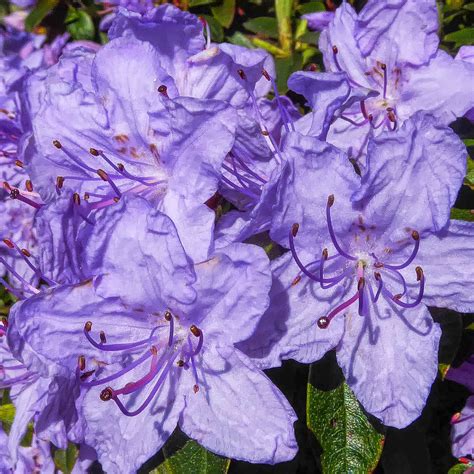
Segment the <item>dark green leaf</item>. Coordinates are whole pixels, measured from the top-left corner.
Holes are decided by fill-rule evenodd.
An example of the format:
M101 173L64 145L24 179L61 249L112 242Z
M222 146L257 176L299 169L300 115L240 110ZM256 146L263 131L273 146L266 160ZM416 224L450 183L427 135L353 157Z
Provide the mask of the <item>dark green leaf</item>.
M66 450L56 450L54 454L54 461L56 468L63 472L65 474L70 474L72 471L76 462L78 455L78 449L73 443L69 443Z
M69 6L68 14L66 20L67 29L71 36L75 40L93 40L95 35L95 29L94 24L91 18L85 11L81 10L77 10Z
M320 33L316 32L307 32L299 38L299 41L307 43L313 45L317 45Z
M324 3L319 1L316 1L312 2L306 3L299 5L298 10L301 15L315 12L324 11L326 10Z
M236 31L233 35L228 38L229 42L236 45L243 46L249 48L254 48L254 47L250 39L242 33L238 31Z
M281 93L285 93L288 89L287 84L288 77L294 72L301 69L303 65L303 59L302 55L298 53L294 53L293 55L288 57L282 58L275 58L277 81L278 88Z
M464 28L464 29L445 35L443 40L446 42L453 42L457 45L470 45L474 44L474 28Z
M452 210L451 208L451 216L450 214L451 219L454 219L467 221L474 222L474 215L471 211L471 210L453 208Z
M194 7L211 4L211 3L215 3L215 0L190 0L189 6L192 8L193 7Z
M326 391L318 389L308 383L307 400L307 420L308 426L316 436L322 447L323 451L321 458L323 473L368 473L373 471L377 465L383 448L384 437L375 430L369 422L361 409L357 400L347 384L344 382L334 389Z
M264 35L276 39L278 38L278 25L276 19L271 17L258 17L245 22L243 26L248 30L254 33Z
M207 451L194 441L188 441L183 448L178 451L172 456L167 459L150 474L224 474L228 471L230 460L221 457Z
M464 8L466 10L470 11L474 11L474 2L464 5L463 9Z
M209 15L203 15L203 17L207 22L210 28L211 36L213 42L222 42L224 38L224 31L222 27L216 19Z
M222 4L211 8L212 13L214 17L220 25L226 28L230 27L233 21L236 7L235 0L223 0Z
M27 31L32 31L54 8L58 4L59 0L38 0L35 6L28 15L25 20L25 27Z

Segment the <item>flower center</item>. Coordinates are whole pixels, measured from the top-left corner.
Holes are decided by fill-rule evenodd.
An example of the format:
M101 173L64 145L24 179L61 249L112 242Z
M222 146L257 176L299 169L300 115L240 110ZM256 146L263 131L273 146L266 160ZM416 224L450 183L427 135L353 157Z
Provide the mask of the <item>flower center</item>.
M419 285L418 296L412 301L406 302L402 300L408 290L407 284L400 270L407 268L413 261L418 253L420 242L420 237L418 231L412 231L411 236L414 246L410 255L406 261L400 264L390 262L394 251L390 248L383 249L384 255L380 252L380 246L374 243L369 230L376 228L365 226L361 217L357 225L364 236L355 234L351 247L348 252L341 246L337 238L332 224L331 209L335 201L334 196L330 195L327 202L326 211L327 225L332 244L336 250L336 255L330 256L327 248L323 249L320 259L305 265L300 259L297 253L294 240L298 233L299 225L294 223L289 235L290 248L294 259L302 273L314 281L318 282L323 289L329 289L349 279L357 279L357 289L351 297L332 310L326 315L319 318L317 322L319 329L326 329L334 317L341 313L354 303L358 302L358 314L368 317L369 311L369 303L376 304L381 295L387 300L403 308L413 308L421 302L424 291L425 279L423 271L418 265L415 269L416 277ZM394 294L387 287L387 281L394 282L401 286L401 292ZM330 260L331 266L330 271L331 275L327 275L327 267ZM293 282L294 285L300 281L301 276L297 276Z
M88 321L84 327L84 333L89 342L96 348L102 351L118 353L129 356L138 356L133 362L129 363L114 373L105 377L87 381L95 372L95 369L86 371L86 361L84 356L79 356L76 374L81 386L89 388L108 384L101 392L100 397L103 401L113 400L125 416L135 416L143 412L159 392L167 378L172 376L178 371L191 369L195 382L193 389L194 393L199 392L199 381L196 364L196 358L203 348L203 331L193 324L186 329L179 321L180 320L167 309L151 331L149 337L135 342L115 343L108 343L104 331L99 332L99 343L91 336L92 322ZM125 395L136 394L152 384L152 389L139 407L131 411L123 403L120 396ZM118 388L109 387L109 382L117 381L125 375L144 364L148 364L149 368L147 372L136 380ZM159 330L168 327L167 337Z

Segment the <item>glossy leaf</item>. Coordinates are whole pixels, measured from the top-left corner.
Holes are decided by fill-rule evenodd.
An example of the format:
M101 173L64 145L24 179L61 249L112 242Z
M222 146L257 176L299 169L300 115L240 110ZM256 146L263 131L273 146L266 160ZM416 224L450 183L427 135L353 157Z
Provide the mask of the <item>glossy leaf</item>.
M233 35L228 38L229 42L236 45L243 46L249 48L254 48L254 46L252 42L247 36L242 33L238 31L236 31Z
M35 6L28 15L25 20L25 29L28 31L32 31L35 27L41 23L41 22L55 7L58 4L59 0L38 0Z
M230 460L218 456L206 450L194 441L188 441L183 448L167 459L150 474L226 474L229 468Z
M222 27L218 21L213 17L208 15L203 15L203 17L207 22L209 25L211 34L211 38L213 42L222 42L224 38L224 31Z
M321 458L323 473L329 474L336 473L365 473L372 472L378 464L383 449L384 437L375 430L367 419L354 395L347 384L343 382L333 390L319 390L309 383L307 389L307 425L313 431L322 447L323 451Z
M56 450L54 454L54 461L56 468L65 474L70 474L74 467L79 453L77 447L73 443L69 443L66 450Z
M248 30L254 33L263 35L271 38L278 39L278 25L276 19L271 17L260 17L258 18L254 18L244 23L243 26Z
M457 45L470 45L474 44L474 28L464 28L464 29L450 33L444 36L443 40L446 42L453 42Z
M81 10L77 10L70 7L67 14L66 21L67 29L71 36L75 40L93 40L95 35L95 29L94 24L91 18L85 11Z
M298 9L301 15L315 12L324 11L326 10L324 3L320 1L315 1L313 2L305 3L299 6Z
M226 28L230 27L233 21L235 13L236 5L235 0L223 0L222 4L211 8L212 13L214 17L220 25Z

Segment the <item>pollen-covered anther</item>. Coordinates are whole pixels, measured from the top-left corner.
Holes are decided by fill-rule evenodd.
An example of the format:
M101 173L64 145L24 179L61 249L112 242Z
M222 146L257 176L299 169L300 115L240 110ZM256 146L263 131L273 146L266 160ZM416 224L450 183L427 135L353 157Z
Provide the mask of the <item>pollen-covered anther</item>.
M262 71L262 75L264 76L267 81L270 81L271 79L269 74L264 68Z
M396 117L395 113L392 108L387 108L387 115L390 122L395 123L396 121Z
M62 145L60 141L58 140L53 140L53 144L57 149L61 149L62 147Z
M296 236L299 230L299 225L298 223L294 223L291 228L291 232L293 237L297 237Z
M104 344L107 342L106 335L104 331L100 331L99 335L101 343Z
M418 241L420 238L419 233L415 230L413 230L411 234L412 238L416 241Z
M99 156L100 152L96 149L91 147L89 150L90 154L94 156Z
M31 258L31 254L28 249L23 248L22 250L21 248L21 253L25 256L29 258L30 256Z
M324 248L322 252L322 258L325 260L329 259L328 258L328 249L326 248Z
M246 76L245 72L241 69L238 69L237 72L240 77L242 80L246 80Z
M20 191L18 189L14 188L10 191L10 198L13 199L17 199L20 195Z
M385 65L387 64L381 63L380 66L383 71L386 71L387 66Z
M28 179L25 183L25 187L28 192L33 192L33 186L32 181Z
M62 189L64 182L65 178L62 176L57 176L56 181L56 185L58 189Z
M102 169L98 169L97 172L98 176L104 181L108 182L109 181L109 177L107 173Z
M338 48L335 44L332 48L332 50L334 54L338 54Z
M320 329L326 329L329 325L330 322L328 318L326 317L322 317L318 319L317 324Z
M14 249L14 245L12 241L9 239L5 238L4 240L3 238L3 241L7 247L11 248L9 249Z
M166 321L171 321L172 317L172 313L168 310L166 311L165 312L164 317Z
M417 277L417 281L421 281L424 277L424 274L422 268L419 266L417 266L415 270L416 272Z
M22 161L20 160L16 160L15 163L16 166L22 168L24 167L24 165Z
M201 330L195 325L191 325L190 328L190 332L196 337L200 337L201 335Z
M4 181L3 182L3 188L8 192L10 192L12 189L8 182Z
M157 347L153 345L153 346L150 347L150 353L155 356L158 354L158 350Z
M87 321L84 326L84 330L87 332L90 332L92 328L92 323L91 321Z
M334 203L335 199L334 194L333 196L332 194L328 196L327 202L327 206L332 207Z
M180 367L184 367L185 364L184 360L180 359L177 362L177 366Z
M113 389L110 387L106 387L105 389L101 391L100 395L100 399L103 401L108 401L112 399L114 395Z
M193 387L193 390L195 394L198 393L199 389L199 387L196 383Z
M80 355L78 358L78 367L80 371L83 371L85 369L86 365L86 360L84 355Z
M81 204L81 200L80 196L77 192L73 194L73 202L77 205L79 206Z
M266 130L261 130L261 134L264 136L269 136L269 132Z

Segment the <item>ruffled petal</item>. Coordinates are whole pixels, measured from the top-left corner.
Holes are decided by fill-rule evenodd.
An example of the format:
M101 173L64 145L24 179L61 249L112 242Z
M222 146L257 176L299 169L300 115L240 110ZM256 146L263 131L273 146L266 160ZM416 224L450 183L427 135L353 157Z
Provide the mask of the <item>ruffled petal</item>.
M202 362L203 386L198 392L186 395L186 405L179 422L180 427L187 435L196 440L207 449L224 456L249 462L273 464L293 459L298 449L293 430L293 424L296 419L294 412L282 394L261 371L257 369L247 357L238 350L228 347L207 348Z
M337 358L347 381L357 398L368 412L380 419L385 425L400 428L406 427L420 416L437 373L438 357L438 348L441 331L439 325L433 321L426 307L422 304L413 309L401 309L381 298L372 308L369 316L359 316L356 310L346 316L344 336L337 350Z

